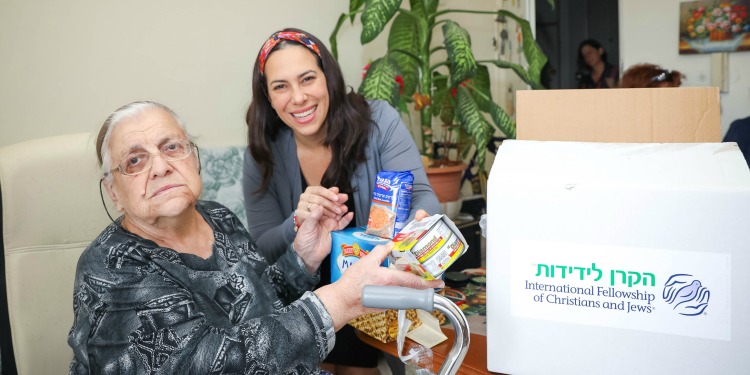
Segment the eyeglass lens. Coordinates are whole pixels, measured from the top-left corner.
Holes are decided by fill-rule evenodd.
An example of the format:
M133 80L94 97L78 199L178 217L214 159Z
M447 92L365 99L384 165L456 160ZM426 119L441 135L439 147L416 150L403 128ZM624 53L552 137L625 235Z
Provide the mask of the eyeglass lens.
M144 150L138 150L131 153L124 158L120 164L120 171L126 175L131 175L139 173L147 169L152 165L155 154L150 153ZM191 142L186 140L172 141L165 144L159 150L163 158L167 161L176 161L184 159L190 155L193 147Z

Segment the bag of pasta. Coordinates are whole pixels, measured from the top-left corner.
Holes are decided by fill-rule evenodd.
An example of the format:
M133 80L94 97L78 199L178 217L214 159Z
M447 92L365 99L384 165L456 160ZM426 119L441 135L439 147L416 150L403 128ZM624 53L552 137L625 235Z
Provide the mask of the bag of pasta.
M388 239L392 239L404 226L408 220L411 203L412 185L414 180L413 175L410 171L380 171L376 177L376 183L373 191L366 233Z

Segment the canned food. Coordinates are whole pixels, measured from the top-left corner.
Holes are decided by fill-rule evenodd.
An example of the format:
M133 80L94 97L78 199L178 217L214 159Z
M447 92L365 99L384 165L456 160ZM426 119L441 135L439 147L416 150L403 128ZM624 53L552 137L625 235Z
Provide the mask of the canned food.
M438 278L457 259L467 251L468 245L463 236L451 220L447 216L438 214L431 216L420 221L415 220L407 224L393 239L394 247L390 255L391 263L395 268L415 273L429 280Z

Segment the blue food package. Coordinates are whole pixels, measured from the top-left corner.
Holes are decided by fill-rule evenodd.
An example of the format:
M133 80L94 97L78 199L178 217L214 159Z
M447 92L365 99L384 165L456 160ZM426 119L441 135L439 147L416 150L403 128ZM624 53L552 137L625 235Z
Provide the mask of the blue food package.
M331 282L337 281L346 269L371 251L375 246L387 243L388 240L365 233L365 227L355 227L337 231L331 232L332 240L331 257L330 255L331 267ZM386 260L382 265L387 267L388 261Z
M375 186L373 191L366 233L389 239L393 238L404 226L408 220L411 207L411 199L414 177L410 171L382 171L377 174Z

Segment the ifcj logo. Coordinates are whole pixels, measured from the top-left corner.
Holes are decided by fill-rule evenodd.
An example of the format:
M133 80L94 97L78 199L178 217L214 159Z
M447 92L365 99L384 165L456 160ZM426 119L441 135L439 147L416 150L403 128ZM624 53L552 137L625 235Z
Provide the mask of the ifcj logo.
M707 307L710 297L710 291L702 285L700 281L696 279L690 274L676 274L669 277L664 286L663 293L663 299L669 304L673 306L673 310L682 315L689 316L694 316L702 314Z

